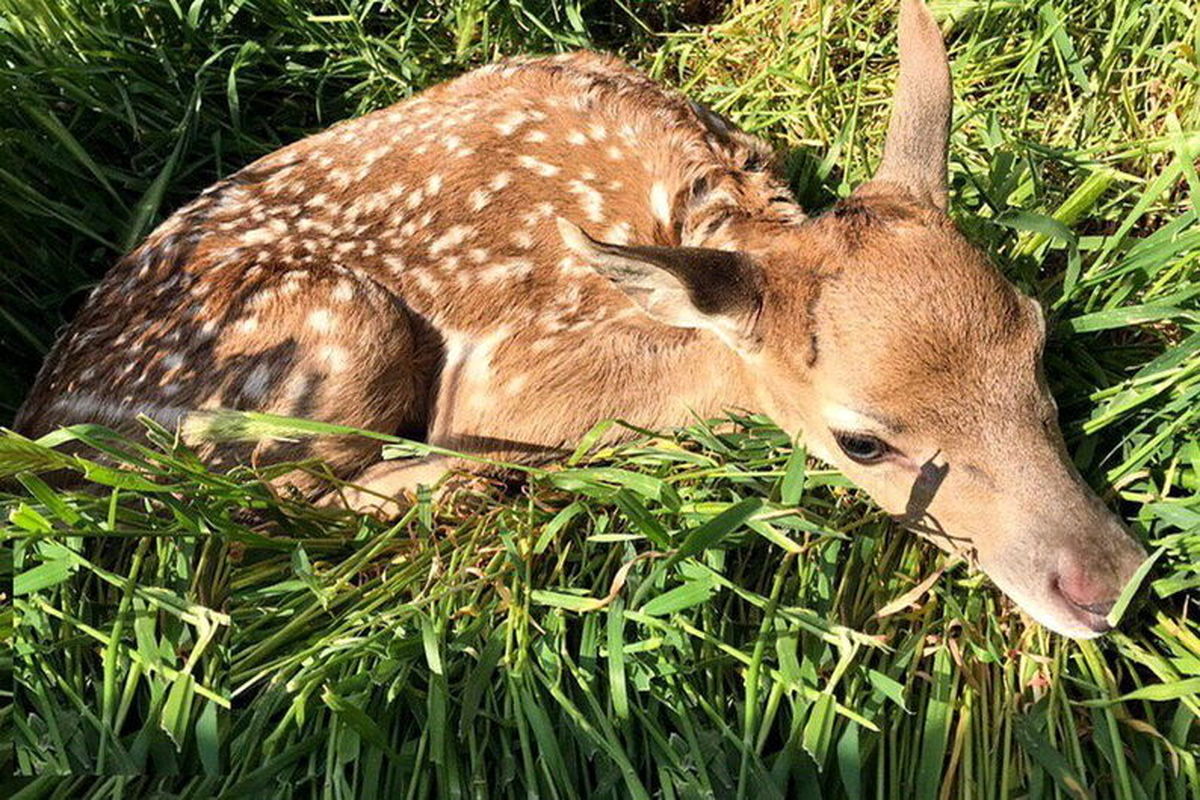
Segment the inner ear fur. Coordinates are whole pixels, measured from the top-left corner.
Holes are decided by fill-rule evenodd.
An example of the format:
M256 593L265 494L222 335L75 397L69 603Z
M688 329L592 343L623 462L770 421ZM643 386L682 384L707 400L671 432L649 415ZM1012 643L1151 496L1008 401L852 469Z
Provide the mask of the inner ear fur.
M598 241L570 222L559 218L559 227L566 244L593 268L634 300L652 317L673 326L711 329L737 347L753 347L757 341L757 323L762 309L765 279L760 267L743 253L705 248L620 245Z

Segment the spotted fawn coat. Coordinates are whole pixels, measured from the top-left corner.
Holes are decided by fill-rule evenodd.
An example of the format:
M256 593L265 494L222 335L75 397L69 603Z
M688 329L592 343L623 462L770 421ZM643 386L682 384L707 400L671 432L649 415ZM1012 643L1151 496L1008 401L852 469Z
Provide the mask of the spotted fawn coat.
M678 424L680 408L706 412L747 399L710 392L726 366L696 350L697 330L667 328L648 317L567 245L555 220L571 219L605 242L733 248L732 215L784 221L802 216L771 172L765 146L607 55L580 53L552 58L516 60L481 69L386 109L341 124L277 151L218 183L172 216L109 273L55 348L17 424L31 434L81 419L127 428L138 413L172 424L192 409L255 409L426 437L439 444L515 458L565 445L599 418L632 413L646 425ZM314 451L347 476L377 460L377 444L316 441ZM663 397L662 375L676 369L693 375L690 403Z
M80 420L133 430L139 413L173 426L195 409L252 409L404 434L454 450L507 460L550 459L600 419L618 416L654 429L734 407L764 411L865 489L886 509L948 549L967 549L998 584L1043 623L1072 636L1092 636L1107 628L1105 614L1143 553L1080 478L1066 455L1040 365L1045 328L1038 304L1015 290L957 230L947 214L946 160L951 104L949 69L939 30L921 0L902 0L900 75L882 163L873 179L825 213L809 218L791 199L764 144L608 56L589 53L499 63L284 148L219 182L171 217L108 274L51 354L16 424L31 436ZM335 496L355 508L388 502L463 465L446 458L385 462L369 438L325 437L298 443L196 443L216 463L318 456L355 488Z

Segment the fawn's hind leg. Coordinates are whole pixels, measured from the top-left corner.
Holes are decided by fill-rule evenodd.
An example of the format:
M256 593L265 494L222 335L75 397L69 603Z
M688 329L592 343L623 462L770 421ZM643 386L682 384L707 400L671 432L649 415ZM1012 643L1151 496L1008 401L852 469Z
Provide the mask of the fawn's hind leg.
M417 323L399 299L373 282L343 270L309 271L301 287L289 289L287 283L258 290L269 293L269 301L244 312L235 326L252 327L254 336L225 337L215 348L209 373L212 390L198 402L200 407L242 409L303 418L386 433L411 433L424 430L429 387L437 356L417 328ZM354 476L379 459L380 441L357 435L329 435L295 441L261 441L252 445L212 442L200 455L216 463L251 462L263 464L312 458L322 459L338 477ZM321 480L295 471L275 481L280 485L291 484L307 494L318 488Z
M239 441L204 413L225 409L265 412L409 436L425 430L430 387L440 352L430 333L397 296L370 279L330 264L310 263L296 270L228 267L220 289L196 296L184 291L156 298L160 305L106 318L80 328L102 360L73 359L48 370L39 393L22 408L21 430L34 438L56 427L80 423L98 423L132 435L141 431L138 415L146 415L168 428L180 428L201 459L216 466L322 458L338 476L356 475L379 458L380 442L362 436L324 436L293 441ZM320 487L320 479L296 471L276 481L309 493ZM61 349L70 355L71 341Z

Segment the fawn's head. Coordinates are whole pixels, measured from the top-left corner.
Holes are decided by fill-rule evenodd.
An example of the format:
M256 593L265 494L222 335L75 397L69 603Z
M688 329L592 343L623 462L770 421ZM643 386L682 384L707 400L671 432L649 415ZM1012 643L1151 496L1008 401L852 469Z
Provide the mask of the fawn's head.
M935 22L920 0L903 0L900 25L900 74L883 160L874 178L821 217L797 223L751 222L740 231L741 252L686 248L636 247L601 244L564 225L565 238L650 315L669 324L708 329L749 364L758 403L782 425L800 431L810 450L835 465L887 510L947 549L973 551L982 569L1039 622L1068 636L1086 638L1107 630L1105 615L1145 554L1081 479L1065 450L1041 366L1045 327L1039 304L1015 289L955 227L947 215L946 163L952 92L945 50Z

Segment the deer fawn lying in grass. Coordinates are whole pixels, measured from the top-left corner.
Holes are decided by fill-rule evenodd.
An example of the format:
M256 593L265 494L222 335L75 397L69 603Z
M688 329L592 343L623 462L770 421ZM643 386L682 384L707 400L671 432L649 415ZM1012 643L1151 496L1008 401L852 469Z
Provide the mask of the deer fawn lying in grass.
M547 459L603 417L624 417L648 427L671 426L733 406L764 411L869 492L879 504L950 549L970 549L997 584L1042 623L1069 636L1088 637L1108 629L1105 616L1144 552L1083 482L1067 457L1040 365L1045 328L1039 304L1015 290L956 229L945 212L951 86L939 29L920 0L904 0L900 20L900 75L882 164L874 178L821 216L807 217L772 171L767 146L610 58L590 53L499 63L282 149L218 183L169 219L107 276L51 355L17 423L30 434L85 420L124 428L141 412L172 425L193 409L251 409L402 433L451 449L510 460ZM211 460L320 456L356 487L350 503L365 507L469 465L438 457L415 462L384 462L369 440L334 437L301 444L211 445Z

